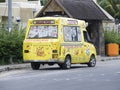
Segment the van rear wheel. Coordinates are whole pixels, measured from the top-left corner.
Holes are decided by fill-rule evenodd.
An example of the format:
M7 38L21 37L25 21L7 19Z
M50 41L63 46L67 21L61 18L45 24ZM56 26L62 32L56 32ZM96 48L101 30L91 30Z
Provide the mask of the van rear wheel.
M31 62L31 66L33 70L38 70L40 66L40 63L36 62Z
M61 67L59 68L66 69L70 69L71 67L71 60L69 56L66 56L64 63L60 64L57 64Z

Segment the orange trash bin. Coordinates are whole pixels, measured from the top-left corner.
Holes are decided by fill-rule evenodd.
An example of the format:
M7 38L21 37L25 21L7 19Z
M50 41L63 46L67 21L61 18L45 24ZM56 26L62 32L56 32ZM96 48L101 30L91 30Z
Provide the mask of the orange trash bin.
M119 45L115 43L111 43L106 45L106 49L107 51L106 52L108 56L118 56L119 54Z

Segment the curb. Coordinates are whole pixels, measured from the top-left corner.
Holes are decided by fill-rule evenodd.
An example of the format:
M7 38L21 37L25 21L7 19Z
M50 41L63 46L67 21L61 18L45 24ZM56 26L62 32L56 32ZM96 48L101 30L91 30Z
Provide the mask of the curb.
M6 71L14 70L23 69L31 68L31 67L30 63L26 63L22 64L18 64L8 65L4 65L0 66L0 73ZM97 56L97 61L105 61L116 60L120 60L120 56L114 57L105 57Z
M114 57L105 57L97 56L97 60L100 61L105 61L116 60L120 60L120 56Z
M10 65L6 65L0 66L0 72L8 71L12 70L21 69L30 68L31 67L29 63L25 63L27 64L18 64Z

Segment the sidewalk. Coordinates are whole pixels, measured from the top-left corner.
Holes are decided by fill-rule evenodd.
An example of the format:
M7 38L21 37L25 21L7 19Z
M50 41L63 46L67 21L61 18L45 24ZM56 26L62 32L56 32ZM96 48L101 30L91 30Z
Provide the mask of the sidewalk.
M30 66L31 68L30 63L25 63L23 64L18 64L8 65L4 65L0 66L0 72L7 71L11 70L20 69L30 68Z
M111 57L103 56L97 56L97 61L103 61L116 60L120 60L120 56Z
M24 63L22 64L18 64L8 65L4 65L0 66L0 72L12 70L19 69L24 69L32 67L30 65L30 63ZM120 60L120 56L112 57L105 57L97 56L97 61L103 61L116 60Z

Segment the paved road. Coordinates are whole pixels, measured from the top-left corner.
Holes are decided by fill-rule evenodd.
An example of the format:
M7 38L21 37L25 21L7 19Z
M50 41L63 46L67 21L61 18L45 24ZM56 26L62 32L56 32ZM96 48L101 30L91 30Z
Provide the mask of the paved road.
M36 71L34 71L31 69L21 70L17 70L6 72L0 73L0 90L120 90L120 60L110 60L112 61L99 62L98 61L96 67L92 68L90 68L86 66L80 65L75 65L69 70L60 70L57 66L46 68L41 69Z

